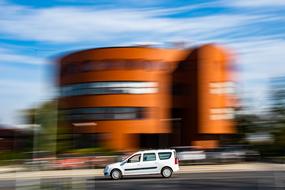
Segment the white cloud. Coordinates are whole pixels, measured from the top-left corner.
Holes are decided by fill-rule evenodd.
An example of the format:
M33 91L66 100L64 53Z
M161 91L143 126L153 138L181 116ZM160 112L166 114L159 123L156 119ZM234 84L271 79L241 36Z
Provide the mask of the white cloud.
M40 73L34 73L34 71L29 71L30 75L34 75L34 77L22 77L26 73L21 72L21 68L15 69L9 68L8 69L6 65L3 70L9 70L15 73L15 78L8 78L6 79L0 78L0 95L1 99L0 103L1 107L0 112L0 123L3 124L12 124L12 125L21 123L21 119L20 110L26 109L35 106L39 105L43 102L47 101L54 97L55 93L55 88L50 83L43 75L44 73L38 74ZM4 67L0 67L0 71L1 69Z
M274 7L285 6L285 1L283 0L238 0L234 1L224 1L225 4L228 4L232 6L241 7Z
M285 42L269 34L267 39L257 38L258 32L253 33L251 29L258 23L284 20L284 16L278 14L257 12L253 14L247 13L239 13L215 14L193 17L169 17L169 15L193 10L212 5L207 3L182 7L154 9L149 8L137 9L125 9L119 8L99 9L95 7L80 6L76 7L65 7L35 8L8 4L0 0L0 34L2 38L17 40L35 41L41 43L47 43L51 47L55 45L67 45L71 43L70 47L85 48L93 42L95 47L99 43L104 44L113 42L113 44L126 44L130 42L139 41L145 42L152 41L157 43L161 42L182 41L197 43L212 42L222 42L235 50L237 57L236 62L244 69L239 75L243 90L257 102L262 102L265 96L266 86L265 79L276 76L285 75L285 68L283 64L284 56ZM32 103L39 102L49 91L45 85L48 81L36 80L40 78L36 76L34 81L8 80L0 79L0 89L1 105L8 108L0 111L0 115L8 122L13 123L18 109L29 107ZM14 63L41 64L46 63L43 57L28 55L17 49L1 49L0 50L0 63ZM243 9L245 7L263 7L283 6L285 1L251 0L241 0L237 1L225 1L225 6L232 6ZM238 37L231 36L242 34Z
M270 82L271 78L282 76L285 76L285 62L284 64L285 56L283 52L285 48L285 41L279 40L277 39L259 38L252 37L251 39L248 39L241 42L229 43L228 45L234 49L236 54L235 61L238 67L242 69L237 75L238 87L239 95L245 100L244 103L252 109L256 111L260 111L264 110L268 107L269 103L268 97L270 96Z
M276 39L256 39L252 38L250 41L246 41L232 44L230 45L236 50L237 54L236 60L237 64L241 66L243 69L241 80L249 80L251 79L254 80L270 78L285 75L285 64L284 62L285 56L283 52L285 48L285 41L280 40Z
M260 19L260 17L256 16L230 14L226 15L221 14L208 16L184 18L180 18L160 17L166 14L186 10L181 8L161 10L145 9L106 9L100 10L96 8L78 7L79 8L69 7L60 7L35 9L24 7L15 7L10 5L2 6L0 12L3 8L6 13L0 20L0 33L7 37L46 42L60 42L58 43L73 42L108 41L134 37L141 38L153 38L157 40L165 40L170 37L175 37L179 36L197 38L207 37L214 34L223 33L227 31ZM142 39L142 41L148 41L153 39ZM185 9L191 9L191 5L190 7Z
M43 81L39 80L32 81L28 81L24 79L9 79L5 80L1 79L0 82L0 90L1 88L0 94L1 100L0 119L0 124L14 124L19 122L21 118L19 114L21 109L29 108L42 100L47 98L46 94L49 94L47 89Z
M8 49L0 48L0 61L2 64L5 63L15 63L32 64L43 64L47 63L43 58L39 58L35 56L24 55L24 54L13 52L12 50Z

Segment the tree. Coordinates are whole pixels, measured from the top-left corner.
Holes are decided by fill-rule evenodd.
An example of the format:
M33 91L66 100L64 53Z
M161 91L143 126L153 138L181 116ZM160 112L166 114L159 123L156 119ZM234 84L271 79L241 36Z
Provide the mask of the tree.
M46 151L51 153L55 153L56 151L57 133L57 102L53 100L44 103L39 106L35 108L28 109L23 111L24 118L25 122L33 128L34 132L34 151Z
M271 101L270 116L270 123L272 127L272 133L274 136L274 145L277 149L278 153L284 155L285 153L285 89L282 88L272 89Z

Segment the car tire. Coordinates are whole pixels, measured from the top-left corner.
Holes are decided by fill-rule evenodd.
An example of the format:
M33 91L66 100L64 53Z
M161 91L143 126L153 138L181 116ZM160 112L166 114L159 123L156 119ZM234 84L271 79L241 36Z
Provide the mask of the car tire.
M122 178L122 174L120 170L118 169L114 169L112 170L110 175L113 180L117 180Z
M171 168L169 167L164 167L163 169L162 167L161 173L162 177L166 178L170 178L171 177L173 172Z

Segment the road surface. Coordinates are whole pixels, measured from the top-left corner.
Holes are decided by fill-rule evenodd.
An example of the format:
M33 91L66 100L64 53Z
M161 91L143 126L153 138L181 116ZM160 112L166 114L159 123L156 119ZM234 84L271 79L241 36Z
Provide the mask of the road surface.
M153 176L135 177L130 177L115 181L104 177L90 177L54 178L43 178L39 180L33 179L4 180L0 182L0 189L10 190L8 189L18 189L22 190L25 189L78 189L113 190L117 189L136 190L145 189L149 190L156 189L170 190L183 189L199 190L220 189L228 190L235 189L261 190L266 189L285 189L285 171L257 171L255 172L251 171L249 172L238 172L196 173L182 173L174 175L172 178L166 179L158 175Z

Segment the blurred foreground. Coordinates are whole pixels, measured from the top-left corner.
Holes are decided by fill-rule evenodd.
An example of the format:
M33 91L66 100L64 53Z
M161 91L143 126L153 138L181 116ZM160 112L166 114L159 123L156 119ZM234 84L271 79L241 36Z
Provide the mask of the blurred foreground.
M31 158L23 159L11 160L7 160L3 163L10 163L13 165L19 165L27 170L50 170L73 169L84 169L103 168L108 164L116 162L121 161L127 158L133 152L99 152L91 154L85 153L76 153L63 154L55 156L49 152L41 151L35 151L27 154L31 154ZM180 165L215 164L232 163L236 163L246 161L268 161L273 162L284 163L282 158L279 160L275 158L265 158L260 155L258 151L250 149L251 148L240 146L227 146L214 149L206 150L196 148L198 147L184 146L179 147L172 147L176 150Z
M27 172L23 171L13 172L9 172L0 174L0 189L83 189L159 189L163 188L178 189L220 189L223 187L226 189L270 189L274 188L281 189L285 188L285 169L282 165L278 164L250 163L242 163L240 164L212 165L204 165L182 166L181 171L174 175L172 178L168 179L161 178L160 175L152 175L141 177L127 177L118 181L111 180L108 178L103 177L103 170L101 169L70 170L58 171L41 171Z

